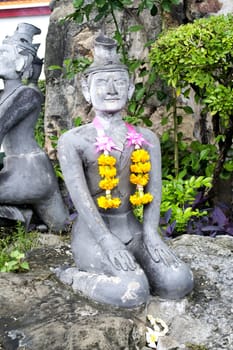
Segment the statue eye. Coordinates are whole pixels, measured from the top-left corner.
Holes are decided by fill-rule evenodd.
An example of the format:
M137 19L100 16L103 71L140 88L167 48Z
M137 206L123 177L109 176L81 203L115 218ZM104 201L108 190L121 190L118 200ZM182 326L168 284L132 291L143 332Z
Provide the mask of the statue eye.
M107 81L104 79L100 79L96 80L96 82L97 85L102 85L107 84Z
M114 82L117 86L121 86L126 85L127 81L126 83L126 80L121 79L119 80L115 80L115 82Z

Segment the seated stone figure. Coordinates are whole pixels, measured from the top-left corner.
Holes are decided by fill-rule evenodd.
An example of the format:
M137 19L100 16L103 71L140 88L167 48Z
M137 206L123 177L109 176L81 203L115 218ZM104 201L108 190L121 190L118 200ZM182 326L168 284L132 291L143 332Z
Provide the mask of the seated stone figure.
M35 211L45 224L54 230L60 230L63 228L68 215L58 188L58 184L51 164L49 159L45 153L38 145L34 137L34 128L40 113L43 97L40 91L36 86L34 78L38 78L41 70L41 62L37 56L37 50L40 45L32 43L33 36L40 33L40 29L30 24L24 23L20 23L12 37L5 38L0 48L0 77L4 82L4 89L0 95L0 144L3 148L5 155L3 168L0 172L0 217L8 218L21 219L20 213L24 216L22 208L27 207ZM24 85L21 80L31 78L30 84Z
M160 214L161 180L160 147L159 142L154 133L145 128L130 126L123 121L120 113L134 92L134 86L130 80L127 67L121 64L116 53L116 45L114 40L104 37L98 37L95 42L94 62L86 71L82 85L84 95L87 101L92 103L96 116L92 123L70 130L60 137L58 149L59 159L69 193L78 212L78 216L72 227L72 253L77 267L57 268L56 273L60 280L71 285L75 291L80 291L85 295L97 301L121 307L129 308L138 306L147 302L150 292L165 298L175 299L183 297L193 289L193 278L190 269L170 251L157 232ZM144 205L144 218L142 224L135 218L131 205Z

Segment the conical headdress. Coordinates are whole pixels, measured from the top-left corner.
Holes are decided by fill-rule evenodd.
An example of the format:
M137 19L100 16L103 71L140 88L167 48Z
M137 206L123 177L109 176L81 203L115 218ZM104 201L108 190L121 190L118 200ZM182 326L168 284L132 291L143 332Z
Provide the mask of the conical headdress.
M36 56L38 48L39 48L40 44L34 44L32 43L34 34L35 35L41 34L41 30L33 25L28 23L19 23L13 35L11 36L6 36L4 40L3 39L3 44L11 44L15 45L23 50L30 53L34 56Z
M87 76L92 73L94 73L100 71L106 71L121 70L128 71L128 68L120 62L119 56L117 53L117 42L114 40L103 35L99 35L95 40L94 45L94 60L92 64L85 70L84 75Z

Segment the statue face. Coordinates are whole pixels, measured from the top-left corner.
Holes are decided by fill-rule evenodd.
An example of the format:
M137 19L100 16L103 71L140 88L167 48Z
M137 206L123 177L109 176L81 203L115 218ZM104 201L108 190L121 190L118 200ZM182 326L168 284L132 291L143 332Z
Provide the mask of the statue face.
M91 102L95 110L97 111L113 113L122 110L125 106L127 102L128 97L129 81L129 77L127 71L118 71L108 72L103 71L93 74L90 78L90 87L89 85L90 92Z
M10 45L8 45L4 44L0 46L0 77L9 79L13 79L17 77L18 75L17 73L16 75L17 65L17 60L20 59L19 55L16 51L15 47Z

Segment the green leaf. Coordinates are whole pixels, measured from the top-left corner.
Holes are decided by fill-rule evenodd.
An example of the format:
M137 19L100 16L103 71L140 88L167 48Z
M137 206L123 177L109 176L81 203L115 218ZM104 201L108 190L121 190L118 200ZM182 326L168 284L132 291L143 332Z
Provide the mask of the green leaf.
M84 0L73 0L73 5L75 8L79 8L84 4Z
M83 21L84 17L83 13L76 13L75 17L74 18L75 22L78 22L76 23L81 24Z
M162 117L161 124L163 126L167 124L169 120L170 119L166 116L164 117Z
M134 25L132 26L131 26L128 28L128 32L136 32L142 30L144 27L141 25Z
M30 268L28 262L24 261L25 262L20 263L20 268L25 270L29 270Z
M136 108L137 106L136 101L133 101L129 103L128 108L129 112L133 114L134 112L135 114Z
M99 22L101 19L107 15L105 12L100 12L94 19L95 22Z
M10 254L10 257L15 258L19 260L25 257L24 253L21 253L21 252L17 250L13 250Z
M194 113L192 108L189 106L182 106L184 107L180 107L185 111L185 113L189 114L193 114Z
M82 118L80 117L76 117L74 120L74 126L77 127L81 126L82 124Z
M142 87L136 91L135 96L136 101L140 101L144 95L146 91L146 89L144 86Z
M48 67L48 70L62 70L62 67L58 65L52 65Z
M203 160L208 159L209 151L209 149L205 149L201 151L200 154L200 160L202 160L205 159Z
M151 127L153 124L151 120L149 120L151 119L147 117L143 117L143 119L142 119L144 124L148 127Z
M102 7L106 5L107 1L105 0L95 0L95 5L96 3L97 7Z

